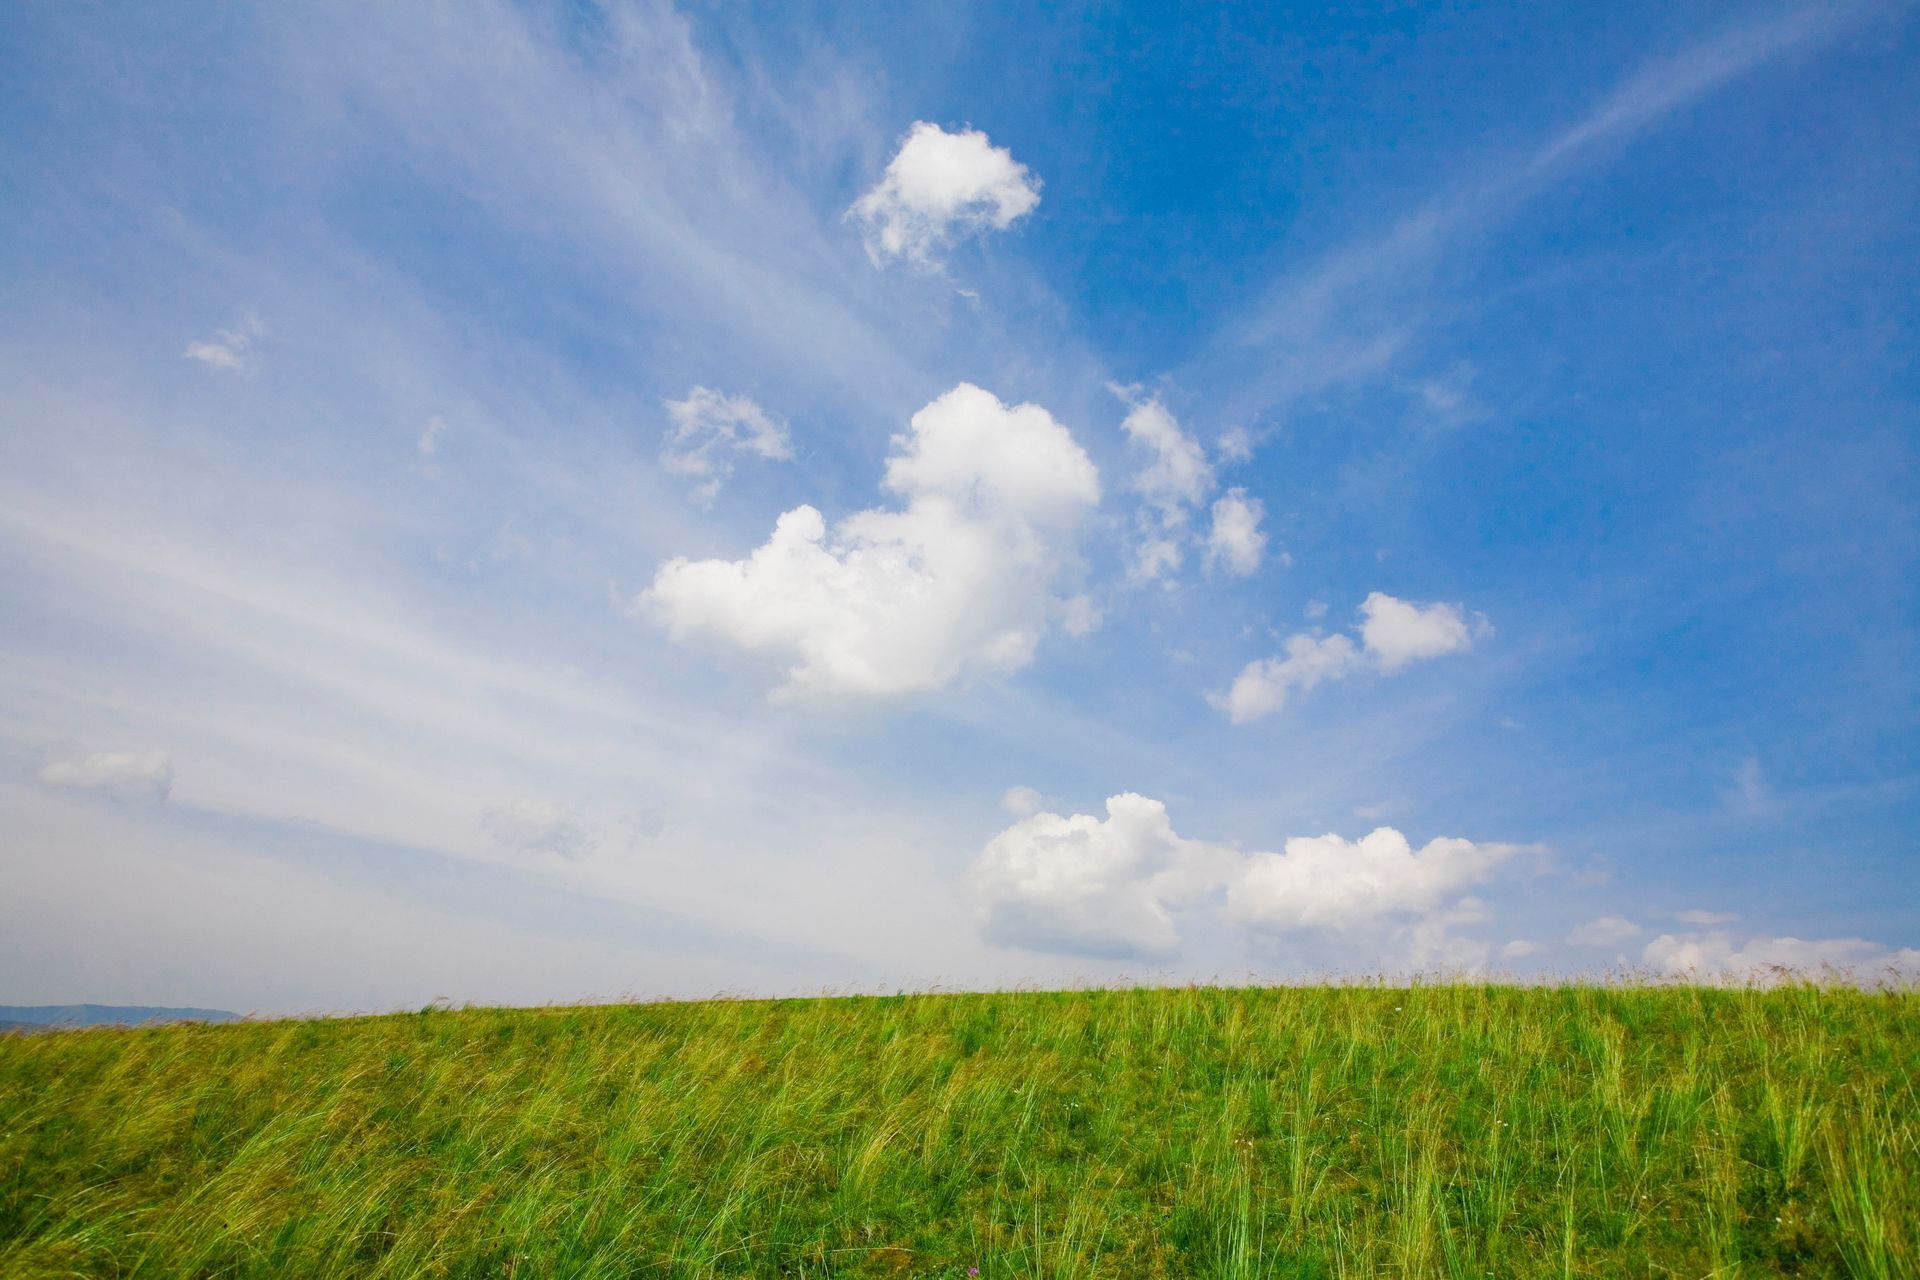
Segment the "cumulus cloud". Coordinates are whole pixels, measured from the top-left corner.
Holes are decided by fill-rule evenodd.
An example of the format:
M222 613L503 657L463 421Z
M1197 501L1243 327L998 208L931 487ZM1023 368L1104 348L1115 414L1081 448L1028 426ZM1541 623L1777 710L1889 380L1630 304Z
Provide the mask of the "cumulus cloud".
M1639 926L1619 916L1603 916L1579 925L1568 934L1567 941L1570 945L1586 947L1599 947L1612 946L1642 933Z
M37 775L44 786L57 789L101 792L120 800L157 802L166 800L170 794L174 773L170 755L162 749L142 752L109 752L92 754L76 760L50 762Z
M1207 542L1207 561L1210 568L1217 565L1238 576L1249 575L1258 570L1268 539L1260 528L1265 506L1257 499L1248 497L1244 488L1234 487L1212 505L1212 523Z
M417 452L422 457L431 457L438 453L441 438L447 430L447 422L436 416L429 419L417 440Z
M1121 425L1129 439L1150 458L1129 485L1146 504L1139 515L1139 536L1130 573L1137 582L1163 579L1180 568L1188 544L1196 542L1204 549L1207 568L1224 567L1228 572L1242 577L1257 570L1267 546L1267 536L1260 528L1265 506L1242 487L1233 488L1211 505L1212 526L1202 539L1191 532L1192 516L1216 489L1217 478L1200 442L1185 430L1157 396L1144 395L1140 387L1113 385L1110 389L1130 407Z
M697 499L710 502L733 471L736 457L743 454L771 460L791 458L787 425L746 396L725 394L702 386L694 386L685 399L664 401L671 424L660 457L667 472L699 480L693 492Z
M1736 922L1740 917L1734 913L1717 912L1700 909L1691 909L1676 913L1674 918L1681 923L1705 927L1719 926Z
M1349 637L1339 634L1321 638L1300 632L1286 640L1284 656L1248 663L1224 695L1213 695L1213 704L1227 711L1233 723L1245 723L1280 710L1293 692L1307 690L1324 681L1341 679L1366 665L1364 657Z
M1466 618L1458 604L1437 603L1423 606L1374 591L1363 601L1361 634L1366 647L1383 671L1393 672L1413 662L1467 650L1473 641Z
M549 854L564 857L577 856L590 850L594 843L593 833L577 813L555 802L538 800L522 800L488 810L483 816L484 825L499 844L515 852L526 854Z
M1172 526L1185 523L1189 511L1201 503L1215 484L1213 472L1198 441L1185 431L1157 397L1143 397L1138 387L1113 387L1113 391L1131 406L1121 425L1130 440L1149 451L1152 458L1131 484L1158 511L1165 523Z
M1249 662L1225 693L1210 694L1208 700L1236 723L1244 723L1281 710L1293 693L1370 668L1392 675L1413 662L1470 648L1474 635L1489 633L1492 628L1477 614L1471 630L1460 606L1448 604L1418 605L1375 591L1361 605L1360 645L1344 634L1321 637L1299 632L1287 640L1283 656Z
M1738 943L1726 930L1662 935L1647 943L1642 958L1647 967L1671 976L1760 983L1843 974L1862 980L1889 973L1909 980L1920 976L1920 949L1891 947L1859 938L1821 939L1755 936Z
M238 371L247 368L251 360L251 347L260 330L257 320L249 319L238 328L217 330L211 339L189 342L183 353L184 357L199 361L216 370Z
M1270 932L1320 927L1342 928L1391 915L1426 915L1448 905L1518 851L1516 846L1439 837L1417 850L1394 828L1382 827L1354 842L1335 835L1289 838L1282 852L1251 854L1244 871L1228 892L1228 916L1254 928ZM1477 910L1467 920L1484 919Z
M1231 846L1183 838L1174 831L1162 802L1128 792L1108 799L1105 817L1035 812L993 837L973 864L969 880L981 905L983 933L992 942L1035 950L1121 957L1165 957L1179 948L1178 911L1205 907L1254 934L1270 937L1305 930L1344 930L1389 923L1402 927L1420 962L1464 963L1465 951L1445 934L1447 926L1485 921L1486 906L1466 893L1518 850L1513 846L1438 838L1416 851L1398 831L1383 827L1354 842L1335 835L1289 838L1281 852L1240 853Z
M914 122L877 185L857 199L847 215L859 224L870 260L878 267L891 260L903 260L929 270L940 266L939 254L954 241L990 231L1004 231L1039 204L1041 182L1004 147L994 147L985 133L967 128L951 134L934 123Z
M1075 608L1054 594L1054 583L1074 560L1076 528L1099 500L1098 471L1067 430L1036 404L1008 406L975 385L962 383L913 415L907 434L894 437L882 485L906 501L902 510L862 510L829 527L819 511L805 504L781 515L769 540L741 561L669 559L635 603L679 640L710 638L785 664L783 695L893 695L937 689L976 671L1007 672L1027 665L1050 622Z
M1169 911L1206 889L1213 877L1204 866L1216 852L1200 842L1183 840L1174 833L1162 802L1126 792L1108 799L1105 820L1086 814L1035 813L992 838L973 865L969 879L983 906L983 933L992 942L1036 950L1103 956L1143 958L1164 957L1178 949L1178 934Z
M1500 955L1507 959L1521 959L1538 953L1541 949L1540 945L1532 940L1524 939L1514 939L1503 945L1500 949Z

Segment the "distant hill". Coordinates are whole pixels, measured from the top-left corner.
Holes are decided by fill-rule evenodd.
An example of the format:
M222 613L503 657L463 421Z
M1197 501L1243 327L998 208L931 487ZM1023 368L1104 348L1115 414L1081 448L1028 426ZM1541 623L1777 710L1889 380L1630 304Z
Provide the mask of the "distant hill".
M93 1004L73 1004L58 1006L0 1006L0 1031L29 1031L98 1026L136 1026L191 1021L218 1023L239 1021L239 1015L228 1011L210 1009L137 1006L109 1006Z

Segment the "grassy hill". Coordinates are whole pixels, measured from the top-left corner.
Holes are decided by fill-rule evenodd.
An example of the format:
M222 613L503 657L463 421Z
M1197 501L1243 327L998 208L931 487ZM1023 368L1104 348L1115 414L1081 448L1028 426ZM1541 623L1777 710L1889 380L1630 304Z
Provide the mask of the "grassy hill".
M1443 986L1418 988L1195 989L452 1011L364 1019L89 1031L0 1039L0 1275L479 1276L786 1275L1371 1277L1920 1276L1920 996L1804 986L1771 991Z

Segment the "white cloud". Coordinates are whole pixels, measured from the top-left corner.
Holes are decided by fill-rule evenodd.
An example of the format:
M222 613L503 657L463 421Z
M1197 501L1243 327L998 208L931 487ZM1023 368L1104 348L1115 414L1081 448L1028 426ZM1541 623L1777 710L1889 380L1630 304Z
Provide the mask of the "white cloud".
M499 844L520 854L549 854L565 857L577 856L590 850L594 843L593 833L577 813L552 801L522 800L488 810L483 817L484 825Z
M1257 499L1248 497L1244 488L1234 487L1212 505L1212 524L1207 543L1207 558L1209 566L1221 564L1232 574L1246 576L1257 570L1267 543L1267 535L1259 529L1265 506Z
M1486 905L1465 893L1518 850L1513 846L1438 838L1416 852L1399 832L1383 827L1355 842L1333 835L1288 839L1283 852L1243 854L1226 845L1182 838L1173 830L1162 802L1128 792L1108 799L1106 817L1035 812L993 837L975 861L969 879L982 907L983 930L989 941L1036 950L1111 956L1163 957L1179 948L1178 910L1210 907L1251 932L1269 937L1301 930L1345 930L1411 920L1414 963L1464 964L1485 959L1483 946L1445 937L1448 926L1483 922L1490 917Z
M1025 817L1038 812L1044 802L1042 795L1032 787L1021 785L1012 786L1002 795L1001 804L1006 811L1017 816Z
M1639 935L1642 931L1638 925L1619 916L1605 916L1585 922L1568 933L1567 941L1570 945L1585 947L1603 947L1615 945L1625 940Z
M1139 388L1115 386L1111 389L1131 406L1121 426L1131 440L1152 452L1152 460L1135 478L1131 486L1158 510L1163 524L1171 528L1184 524L1191 509L1203 502L1215 483L1213 472L1198 441L1185 431L1157 397L1142 397Z
M1739 916L1733 913L1715 912L1702 909L1691 909L1676 913L1674 918L1682 923L1708 927L1730 924L1738 920Z
M441 418L436 416L429 419L418 438L417 445L417 453L423 457L430 457L437 454L441 438L447 430L447 423Z
M1532 940L1524 939L1514 939L1503 945L1500 949L1500 954L1503 958L1512 959L1521 959L1538 953L1541 949L1540 945Z
M700 480L693 493L702 501L710 501L733 471L735 457L741 453L772 460L791 458L787 426L748 397L726 394L696 385L685 399L664 401L672 425L659 458L669 473Z
M1384 671L1393 672L1412 662L1467 650L1473 639L1460 606L1442 603L1423 606L1374 591L1363 601L1361 633L1366 647Z
M1265 506L1242 487L1231 488L1211 506L1211 527L1202 538L1191 531L1192 516L1216 489L1217 478L1200 442L1185 429L1157 397L1144 395L1140 387L1111 384L1109 389L1130 407L1121 425L1130 440L1151 454L1148 463L1136 474L1129 487L1145 501L1137 516L1139 539L1128 575L1137 582L1165 579L1181 567L1189 543L1203 550L1208 570L1220 567L1237 577L1255 573L1265 553L1269 538L1260 528ZM1223 459L1239 456L1250 448L1244 428L1234 428L1221 437ZM1290 558L1281 552L1280 561L1290 564Z
M217 330L211 340L189 342L183 353L183 357L197 360L217 370L239 371L249 366L252 342L261 330L257 321L250 318L240 328Z
M1287 640L1285 656L1251 662L1241 671L1225 694L1210 694L1207 701L1227 712L1234 723L1244 723L1281 710L1292 691L1309 689L1320 682L1342 679L1368 666L1391 675L1412 662L1470 648L1474 633L1485 634L1492 628L1478 615L1471 633L1460 606L1447 604L1418 605L1375 591L1363 601L1360 633L1365 651L1344 634L1322 638L1299 632ZM1308 615L1317 617L1310 603Z
M743 561L669 559L635 605L662 622L676 639L711 638L786 663L784 695L892 695L940 688L976 671L1013 671L1027 664L1047 625L1064 608L1052 585L1073 560L1076 527L1099 499L1098 471L1066 429L1036 404L1009 407L981 388L962 383L915 414L888 459L883 487L907 499L903 510L869 509L844 518L830 530L817 509L803 505L781 515L769 540Z
M1173 831L1162 803L1130 792L1109 798L1106 818L1037 813L1004 830L987 844L971 868L970 881L983 906L983 933L992 942L1036 950L1119 957L1161 957L1177 951L1179 938L1169 911L1205 888L1209 878L1201 867L1213 852L1206 845L1181 839Z
M1391 915L1422 915L1443 909L1519 850L1513 845L1480 843L1454 838L1434 839L1416 851L1399 831L1384 826L1353 842L1333 834L1288 839L1283 852L1251 854L1244 873L1228 890L1228 915L1255 929L1277 931L1322 927L1343 928ZM1481 910L1468 911L1465 921L1485 919Z
M1308 601L1303 610L1304 616L1311 620L1318 620L1324 618L1328 611L1328 603L1316 599Z
M1897 949L1859 938L1813 939L1755 936L1738 945L1728 932L1715 931L1660 935L1646 945L1642 962L1666 975L1753 982L1765 982L1843 974L1862 980L1890 974L1909 979L1920 977L1920 948Z
M1280 710L1292 692L1307 690L1324 681L1341 679L1364 665L1364 659L1350 638L1338 634L1322 639L1303 633L1288 638L1285 657L1250 662L1235 680L1226 694L1209 699L1218 707L1227 711L1232 723L1245 723Z
M1150 582L1161 579L1178 569L1184 557L1179 543L1169 538L1157 537L1144 540L1136 547L1134 559L1129 568L1129 576L1137 581Z
M860 224L869 257L876 266L900 258L926 269L939 266L939 252L958 239L990 231L1003 231L1038 205L1041 183L1003 147L994 147L984 132L966 129L951 134L937 125L923 121L913 124L878 184L858 199L848 212Z
M77 760L51 762L39 771L39 781L48 788L98 791L122 800L165 801L170 793L174 775L170 754L161 750L142 752L109 752L92 754Z

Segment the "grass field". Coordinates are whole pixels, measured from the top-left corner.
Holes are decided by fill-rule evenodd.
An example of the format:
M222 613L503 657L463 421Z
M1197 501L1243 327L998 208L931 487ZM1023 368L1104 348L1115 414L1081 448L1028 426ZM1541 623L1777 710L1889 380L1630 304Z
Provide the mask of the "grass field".
M1364 1277L1920 1276L1920 997L1908 992L1440 985L1420 988L1187 989L450 1011L361 1019L60 1033L0 1040L0 1275L478 1276L787 1275Z

